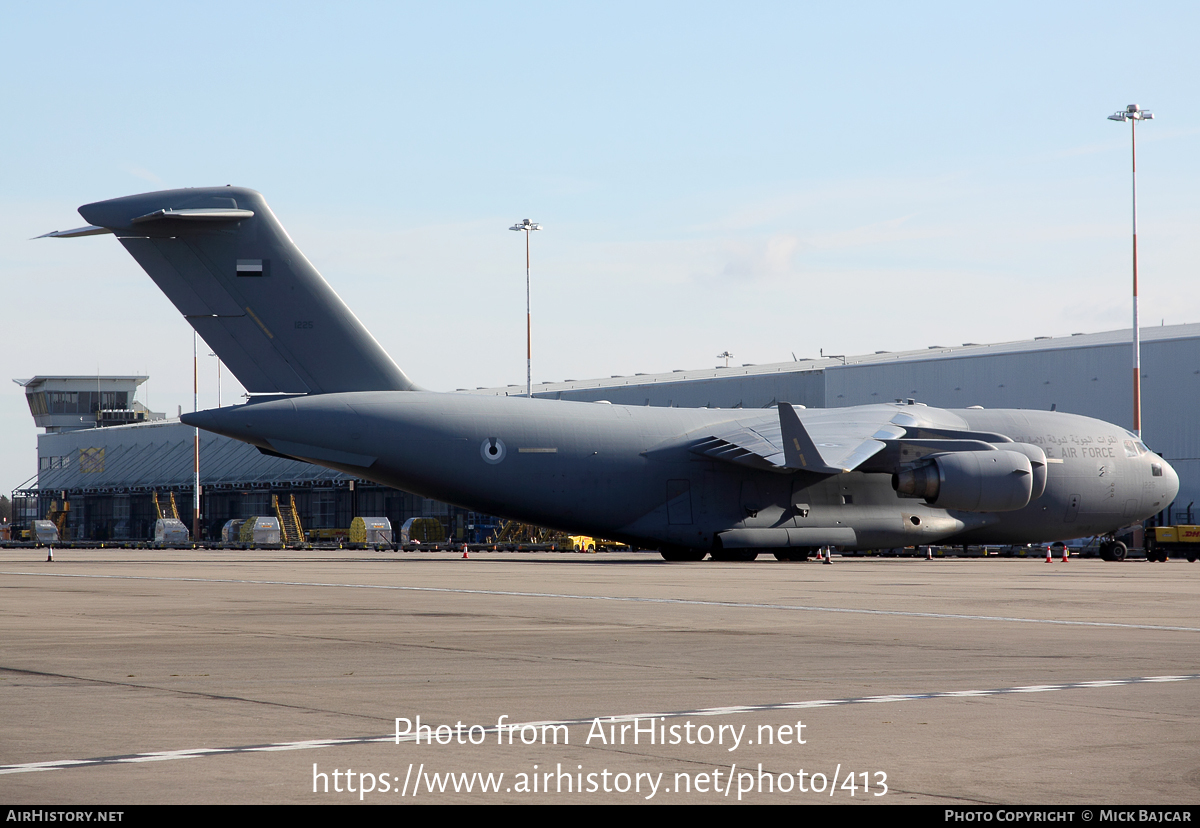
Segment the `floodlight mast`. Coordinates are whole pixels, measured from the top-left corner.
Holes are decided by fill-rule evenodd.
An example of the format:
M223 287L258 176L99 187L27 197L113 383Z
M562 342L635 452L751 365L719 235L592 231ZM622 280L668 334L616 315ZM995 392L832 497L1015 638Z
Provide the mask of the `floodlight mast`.
M527 397L532 398L531 387L531 322L530 299L530 244L529 239L531 232L541 230L542 226L527 219L523 219L523 221L508 228L513 231L524 231L526 243L526 287L527 309Z
M1125 109L1108 116L1109 120L1122 122L1129 121L1131 125L1132 171L1132 273L1133 315L1132 347L1133 353L1133 430L1140 439L1141 435L1140 354L1140 341L1138 295L1137 217L1136 180L1136 125L1138 121L1154 119L1153 113L1143 110L1136 104L1130 104Z
M200 500L201 494L199 468L199 430L197 426L194 430L194 460L192 542L198 544L200 540ZM197 332L193 331L193 414L198 410L198 339Z

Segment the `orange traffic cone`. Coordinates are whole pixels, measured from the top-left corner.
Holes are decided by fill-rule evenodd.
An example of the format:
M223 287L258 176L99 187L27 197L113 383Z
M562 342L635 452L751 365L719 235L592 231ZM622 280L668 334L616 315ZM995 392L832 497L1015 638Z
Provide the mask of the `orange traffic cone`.
M1050 546L1046 546L1046 564L1052 563L1052 551Z

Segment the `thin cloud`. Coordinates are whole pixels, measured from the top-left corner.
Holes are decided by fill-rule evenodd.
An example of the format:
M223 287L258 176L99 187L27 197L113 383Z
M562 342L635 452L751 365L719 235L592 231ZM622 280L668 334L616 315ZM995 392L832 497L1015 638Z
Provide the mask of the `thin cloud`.
M123 171L136 178L158 185L164 184L163 179L154 173L142 167L131 164L124 164L119 168Z

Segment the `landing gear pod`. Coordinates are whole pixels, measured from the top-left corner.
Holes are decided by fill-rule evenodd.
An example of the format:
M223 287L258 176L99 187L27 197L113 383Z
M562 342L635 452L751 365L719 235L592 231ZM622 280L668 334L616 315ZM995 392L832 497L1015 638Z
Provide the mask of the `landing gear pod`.
M929 504L939 508L981 512L1001 512L1018 510L1028 505L1034 496L1035 477L1033 463L1024 451L970 451L934 455L922 464L892 476L893 489L902 497L922 498ZM1045 479L1043 474L1039 488L1044 491ZM1037 449L1032 446L1022 446L1023 449Z

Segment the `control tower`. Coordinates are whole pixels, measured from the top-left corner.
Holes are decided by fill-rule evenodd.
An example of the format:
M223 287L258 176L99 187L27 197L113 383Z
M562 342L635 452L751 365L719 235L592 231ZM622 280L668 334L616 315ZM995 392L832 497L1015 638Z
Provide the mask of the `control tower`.
M13 379L18 384L25 388L26 399L37 426L44 428L46 434L164 419L164 414L151 412L134 398L136 389L147 380L147 376L92 375L88 376L37 376L30 379Z

